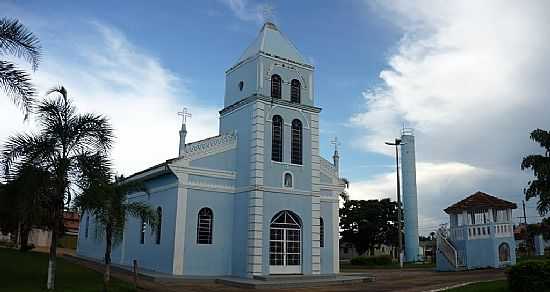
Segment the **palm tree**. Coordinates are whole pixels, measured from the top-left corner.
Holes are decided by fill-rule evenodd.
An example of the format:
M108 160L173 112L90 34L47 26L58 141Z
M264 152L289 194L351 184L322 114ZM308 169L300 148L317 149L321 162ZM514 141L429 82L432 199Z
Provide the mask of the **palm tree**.
M22 24L17 19L0 18L0 56L5 55L11 55L17 57L21 57L31 64L33 70L37 69L40 61L41 53L41 49L38 38ZM4 90L12 99L15 104L23 110L26 120L32 109L33 97L36 92L35 88L31 85L29 75L24 71L17 69L13 63L4 60L0 60L0 85Z
M90 160L82 164L91 166L83 172L85 178L81 186L83 190L81 194L75 198L75 206L80 209L82 214L86 213L94 217L96 224L103 233L97 235L106 241L104 257L105 268L104 275L104 291L108 290L110 280L111 260L111 255L112 247L118 245L121 241L128 216L138 217L142 219L144 223L152 227L151 232L156 230L158 222L156 211L146 204L142 202L128 202L127 194L138 192L148 192L143 183L133 182L125 182L122 177L117 177L112 175L110 169L108 160L103 156L99 154L91 157L83 158Z
M107 118L103 116L89 113L80 114L70 100L64 87L57 87L48 91L47 96L36 106L36 113L40 128L37 133L27 134L19 134L9 137L4 146L0 163L3 166L6 176L26 165L32 165L50 173L53 178L53 189L52 196L48 198L49 210L47 216L52 233L49 257L47 289L54 289L56 262L56 251L57 239L63 227L63 211L65 206L69 206L71 198L73 187L87 166L83 164L89 161L86 157L92 156L98 153L107 153L111 148L114 137L112 128Z
M550 132L541 129L537 129L530 133L530 138L544 148L544 155L537 154L535 155L529 155L523 159L521 166L521 170L532 169L536 178L533 180L528 182L528 187L524 191L527 200L536 197L539 199L537 206L538 213L542 216L550 212Z

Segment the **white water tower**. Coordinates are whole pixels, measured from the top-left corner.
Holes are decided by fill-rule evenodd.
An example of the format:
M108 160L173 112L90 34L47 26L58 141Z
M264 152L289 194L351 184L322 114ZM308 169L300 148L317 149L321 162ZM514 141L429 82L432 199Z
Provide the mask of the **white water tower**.
M402 152L401 156L402 178L402 186L404 217L405 254L405 262L414 262L418 260L419 249L418 220L417 195L416 175L415 152L415 142L413 129L409 128L404 128L401 134L402 144L401 148Z

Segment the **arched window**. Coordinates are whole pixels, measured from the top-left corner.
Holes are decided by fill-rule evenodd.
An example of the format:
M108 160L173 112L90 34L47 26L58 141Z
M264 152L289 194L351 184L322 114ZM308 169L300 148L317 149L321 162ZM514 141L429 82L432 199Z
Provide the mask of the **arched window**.
M293 186L293 178L291 173L287 172L285 173L284 174L284 180L283 184L285 188L292 188Z
M85 227L85 236L86 240L88 238L89 230L89 215L86 216Z
M271 97L274 98L280 99L281 97L282 81L280 76L276 74L273 74L271 78Z
M282 162L283 158L283 129L284 125L283 120L280 115L275 115L272 120L272 160L275 161Z
M300 82L297 79L293 79L291 82L291 102L296 103L300 103L301 93L301 86Z
M275 274L296 274L301 272L302 245L301 232L302 224L300 218L295 213L285 210L278 213L272 218L270 226L270 246L269 253L270 273Z
M510 261L510 249L508 244L506 243L502 243L499 247L499 259L501 262L505 262Z
M198 212L197 233L197 244L212 244L212 240L213 218L213 213L211 209L207 208L203 208Z
M296 119L292 121L291 142L291 163L294 164L302 165L302 125L301 121L297 119Z
M145 234L146 224L145 219L144 221L142 217L140 227L140 244L144 244Z
M324 247L324 223L323 218L320 218L320 247Z
M161 240L162 219L162 209L160 206L157 208L158 226L156 232L156 244L160 244Z

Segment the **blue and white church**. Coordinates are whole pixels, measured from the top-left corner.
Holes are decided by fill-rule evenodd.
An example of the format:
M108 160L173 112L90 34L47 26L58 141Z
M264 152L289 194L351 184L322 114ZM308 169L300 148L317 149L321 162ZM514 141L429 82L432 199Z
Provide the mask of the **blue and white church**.
M161 219L160 228L154 233L141 219L129 217L121 243L113 248L112 263L129 268L135 259L141 268L159 273L188 276L228 276L249 277L274 274L333 274L339 272L338 225L339 195L346 187L339 175L339 157L336 149L332 161L320 157L319 120L320 108L315 106L314 83L314 68L272 22L263 25L257 38L245 51L237 63L226 71L224 107L219 113L219 135L195 142L186 143L186 126L184 121L180 134L179 156L131 175L127 180L144 182L149 192L129 194L129 201L143 201L156 209ZM77 251L78 256L99 261L104 257L104 242L95 235L96 225L92 216L84 214L81 220Z

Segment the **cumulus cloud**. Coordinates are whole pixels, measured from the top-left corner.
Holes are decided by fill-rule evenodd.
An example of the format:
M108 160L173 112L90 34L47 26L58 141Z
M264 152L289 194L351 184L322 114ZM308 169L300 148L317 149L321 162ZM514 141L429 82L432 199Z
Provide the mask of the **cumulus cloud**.
M198 105L185 79L164 67L157 58L145 52L130 42L123 33L110 26L95 22L87 25L87 36L81 39L72 35L70 41L62 42L64 46L49 49L39 70L33 75L33 81L42 93L53 86L62 85L68 89L69 95L73 97L76 105L82 111L104 114L110 118L115 129L117 138L112 154L117 171L127 175L176 156L178 151L180 119L177 114L183 105L189 107L194 116L188 126L188 141L200 139L217 134L218 122L216 109ZM17 112L7 99L0 99L0 115L3 121L0 127L0 140L17 131L23 131L33 127L32 123L23 123L21 114ZM58 36L62 39L64 35L60 32Z
M455 181L516 201L520 201L527 178L519 169L521 157L538 149L528 139L529 132L538 127L548 127L550 121L546 106L550 89L550 20L546 14L550 7L550 3L546 1L462 1L444 2L422 1L380 1L373 6L403 31L403 35L396 49L388 58L388 68L380 72L380 84L364 91L366 111L356 113L350 120L351 124L364 130L358 144L363 150L391 155L391 150L382 143L398 133L403 124L416 129L417 159L423 167L430 167L429 171L417 174L419 181L424 181L424 191L419 186L419 198L425 196L433 200L438 191L426 187L440 182L429 173L442 172ZM483 180L466 172L455 173L439 166L466 165L474 171L482 171L488 174ZM444 195L456 200L466 195L462 188L453 185ZM370 186L364 191L375 191L382 183L379 178L362 183ZM446 206L430 204L440 210Z

